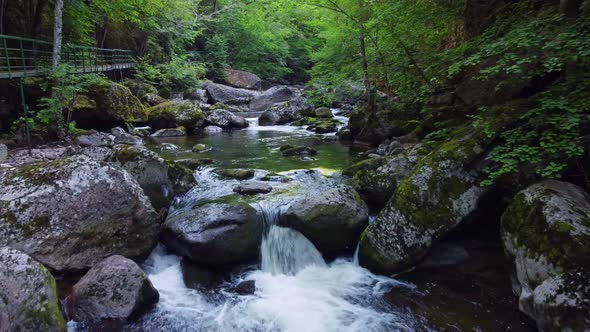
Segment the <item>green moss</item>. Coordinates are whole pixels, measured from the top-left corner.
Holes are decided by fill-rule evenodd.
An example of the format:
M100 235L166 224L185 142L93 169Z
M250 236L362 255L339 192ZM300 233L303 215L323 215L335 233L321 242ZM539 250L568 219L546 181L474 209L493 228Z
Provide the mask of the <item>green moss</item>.
M562 221L549 225L545 219L543 211L544 205L539 201L528 202L522 192L514 198L502 216L501 228L503 233L507 233L511 235L510 239L515 247L524 247L528 256L533 259L537 259L543 256L552 264L565 269L570 269L581 266L587 266L590 255L590 236L572 236L572 226Z
M56 330L66 332L66 322L59 308L56 281L48 270L39 263L39 267L45 276L44 282L45 286L49 288L51 293L50 298L44 298L40 308L27 307L24 311L25 316L28 318L30 326L28 326L34 330Z
M167 101L148 109L148 122L157 124L160 127L170 127L183 126L187 128L193 128L203 121L207 116L195 105L190 102Z

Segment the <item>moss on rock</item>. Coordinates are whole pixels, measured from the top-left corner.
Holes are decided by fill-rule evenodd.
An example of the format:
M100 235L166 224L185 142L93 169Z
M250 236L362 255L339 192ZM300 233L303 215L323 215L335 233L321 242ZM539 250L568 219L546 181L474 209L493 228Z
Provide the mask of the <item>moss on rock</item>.
M148 125L155 129L174 128L179 126L183 126L189 130L202 125L206 117L206 115L194 104L188 101L167 101L148 109Z

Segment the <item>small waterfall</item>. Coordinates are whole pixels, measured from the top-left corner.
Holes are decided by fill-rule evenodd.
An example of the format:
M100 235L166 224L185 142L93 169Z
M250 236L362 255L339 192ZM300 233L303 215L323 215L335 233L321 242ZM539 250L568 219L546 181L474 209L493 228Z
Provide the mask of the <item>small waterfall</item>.
M283 204L270 204L267 202L262 202L254 205L258 213L259 221L263 223L265 231L260 251L261 257L261 270L275 275L283 274L286 275L295 275L306 267L313 266L327 266L321 254L309 240L298 231L288 228L278 226L279 217L284 210L288 207Z

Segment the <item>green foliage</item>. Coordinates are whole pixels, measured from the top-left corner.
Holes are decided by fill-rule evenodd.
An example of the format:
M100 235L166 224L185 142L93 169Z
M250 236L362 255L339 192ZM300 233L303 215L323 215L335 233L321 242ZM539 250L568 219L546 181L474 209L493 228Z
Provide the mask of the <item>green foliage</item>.
M27 124L32 131L46 138L58 138L63 139L65 135L71 133L76 130L75 124L70 122L74 106L77 102L80 95L88 90L89 87L99 85L108 81L104 76L96 74L86 74L80 75L73 67L66 65L60 65L56 70L48 73L45 82L42 87L46 91L51 93L51 97L41 98L39 102L40 110L30 116ZM19 126L24 124L26 120L24 117L14 124Z
M206 47L206 56L208 75L211 78L217 80L221 80L225 78L225 70L228 65L228 58L227 43L220 35L216 35L211 38L207 40Z
M205 66L200 63L189 62L187 56L174 56L170 62L162 64L152 64L148 58L142 58L137 61L136 73L136 77L144 82L152 84L160 88L170 91L179 92L197 86L204 77L206 72Z

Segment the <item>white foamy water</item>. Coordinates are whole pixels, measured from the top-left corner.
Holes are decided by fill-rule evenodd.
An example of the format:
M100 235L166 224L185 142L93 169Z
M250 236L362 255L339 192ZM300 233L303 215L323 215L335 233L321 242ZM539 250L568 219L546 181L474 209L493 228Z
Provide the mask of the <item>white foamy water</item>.
M156 309L133 328L144 331L256 331L305 332L415 331L415 323L412 317L394 312L381 300L384 293L396 287L414 288L412 285L384 277L374 275L350 259L339 259L327 265L314 245L297 231L276 226L281 212L289 206L279 202L255 204L260 221L265 225L266 230L261 249L261 268L245 273L232 283L222 287L212 299L211 295L187 288L184 283L179 257L165 254L163 247L156 248L145 264L145 269L154 285L160 291L160 301ZM231 288L242 280L254 280L257 289L253 295L239 295L232 293Z

